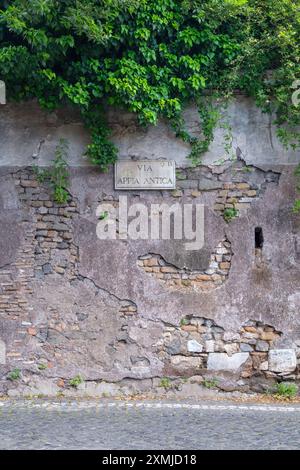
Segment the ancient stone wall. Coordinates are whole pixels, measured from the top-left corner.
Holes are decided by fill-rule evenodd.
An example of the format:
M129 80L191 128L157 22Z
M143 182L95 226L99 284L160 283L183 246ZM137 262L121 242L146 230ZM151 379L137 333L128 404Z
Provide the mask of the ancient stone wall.
M52 190L47 182L41 183L31 165L1 165L0 173L0 389L2 394L67 396L76 395L102 396L141 393L163 393L200 394L204 386L227 391L268 391L277 380L298 381L300 352L300 218L291 211L295 195L294 167L284 165L255 166L239 156L217 165L205 164L193 168L177 163L177 186L175 191L126 191L129 201L150 204L198 203L205 205L205 245L196 252L186 251L181 240L98 240L96 232L98 221L97 208L100 203L111 202L117 209L122 191L115 191L112 170L105 174L87 165L81 168L70 167L70 191L68 204L58 205L53 201ZM32 134L38 135L38 122L27 123ZM226 220L226 209L235 209L234 217ZM115 130L121 141L126 129L119 128ZM49 133L55 125L50 122Z

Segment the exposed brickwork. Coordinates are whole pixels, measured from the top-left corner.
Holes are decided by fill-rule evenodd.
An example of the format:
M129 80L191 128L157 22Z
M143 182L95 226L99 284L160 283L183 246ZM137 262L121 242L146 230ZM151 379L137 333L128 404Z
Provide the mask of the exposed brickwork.
M34 243L34 276L39 277L55 272L62 275L66 274L71 280L76 274L76 268L78 261L78 250L73 242L72 227L72 220L74 215L78 213L77 205L71 196L69 202L63 205L59 205L53 202L49 189L46 184L40 184L36 179L34 173L30 171L20 171L16 176L16 183L20 198L26 205L30 207L34 216L35 224Z
M34 214L35 225L34 238L28 246L28 250L31 254L30 258L31 264L25 267L31 267L30 277L40 278L55 272L61 276L65 276L71 281L77 278L79 275L78 267L79 257L78 247L74 244L73 237L72 222L75 216L79 213L76 200L71 195L67 204L56 204L53 200L47 184L42 184L37 181L33 172L29 169L17 173L16 178L16 183L20 198L24 202L31 208ZM134 315L137 311L136 306L132 301L121 301L120 313L123 315Z
M138 264L144 271L157 279L167 287L178 289L208 291L222 285L226 280L229 274L232 259L231 244L228 240L224 240L217 245L211 256L209 265L207 270L203 271L191 271L187 269L180 269L168 263L159 255L153 254L149 254L139 257Z
M206 192L214 192L216 195L213 209L218 215L223 216L225 209L235 209L237 212L237 216L241 215L250 208L252 203L256 201L264 192L269 183L277 184L279 180L279 174L271 171L263 171L252 166L246 166L243 161L239 160L231 164L229 169L226 165L207 167L198 167L194 169L181 170L177 172L177 189L172 192L173 197L191 196L193 198L200 198Z
M120 309L119 312L121 315L125 316L129 316L137 314L137 305L130 301L122 301L121 304L122 304Z
M18 326L15 332L13 342L9 346L6 354L7 360L11 363L21 362L25 365L34 364L35 358L26 352L26 345L32 336L40 336L44 334L35 328L30 321L30 296L32 292L31 282L35 279L40 279L54 273L58 274L71 282L81 277L78 270L79 256L78 249L73 240L72 222L78 213L77 203L71 195L67 204L59 205L53 202L51 191L47 184L38 182L32 169L28 168L15 172L14 177L17 193L25 209L30 211L31 221L20 222L24 225L24 239L15 256L15 262L0 271L0 316L18 321ZM123 316L131 316L137 313L137 306L129 300L121 300L119 314ZM60 322L58 312L52 311L48 326L58 331L63 331L63 326Z
M218 191L218 193L214 207L215 212L220 215L223 215L226 209L234 209L237 211L237 215L243 211L249 209L252 202L256 200L258 195L258 190L253 186L247 183L224 183L223 189Z
M247 321L238 331L226 331L212 320L201 317L193 316L188 316L183 318L179 327L166 326L163 335L163 339L158 345L159 355L163 359L170 374L183 374L189 371L193 373L200 370L205 371L207 368L207 362L210 353L225 353L229 356L239 353L249 353L249 358L245 368L240 375L245 378L252 376L256 371L267 372L268 368L268 352L280 337L281 333L271 326L255 321Z
M0 271L0 315L7 314L10 318L15 319L21 316L23 318L27 316L29 307L28 302L27 295L31 293L30 281L34 276L34 250L35 244L34 237L35 229L28 223L24 223L25 227L25 238L23 246L16 252L16 261L5 269Z

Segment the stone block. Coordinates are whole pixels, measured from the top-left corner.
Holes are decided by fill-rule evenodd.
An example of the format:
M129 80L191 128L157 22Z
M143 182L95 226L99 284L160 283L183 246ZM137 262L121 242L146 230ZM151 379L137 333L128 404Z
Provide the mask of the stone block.
M191 189L195 190L198 189L198 180L180 180L182 181L177 181L177 187L181 189Z
M223 338L225 342L231 342L240 341L240 334L234 332L228 331L224 333L224 337Z
M257 340L256 347L256 351L265 352L269 350L269 343L265 341L259 340L258 342Z
M220 263L220 267L222 270L226 270L230 269L230 262L222 262Z
M242 197L239 201L240 203L245 204L251 204L253 202L253 198L246 197Z
M215 349L215 341L213 340L209 340L205 341L205 351L211 353L213 353Z
M38 182L33 180L21 180L20 184L22 187L26 187L37 188L38 186Z
M197 330L197 326L193 325L182 325L181 328L183 331L192 332L196 332Z
M181 347L181 343L179 338L177 338L170 342L170 343L166 348L168 354L173 355L177 355L180 353Z
M176 268L175 268L171 266L164 266L166 267L162 267L161 270L162 273L175 273L177 272Z
M250 208L250 204L248 203L239 203L235 204L235 209L238 210L245 210Z
M259 337L258 333L257 332L249 333L251 332L246 332L245 334L244 332L243 338L246 339L255 339Z
M225 210L223 209L225 208L224 204L215 204L214 206L214 210L219 211Z
M240 353L236 353L231 356L225 353L210 353L208 357L208 361L207 366L208 370L217 370L215 371L221 370L236 371L246 362L249 357L249 353L244 352Z
M229 190L237 188L235 187L237 186L233 183L224 183L224 189L229 189Z
M263 371L267 371L269 367L268 361L265 361L261 363L259 367L259 370Z
M144 260L144 265L150 267L157 266L158 262L156 258L149 258L151 259Z
M183 193L181 190L175 190L171 192L171 195L174 197L182 197Z
M48 274L52 273L53 270L51 264L49 263L47 263L43 265L42 268L44 274Z
M63 223L57 223L53 225L52 229L58 231L67 231L69 230L69 226Z
M187 344L187 348L188 352L193 353L201 353L203 349L203 346L195 340L193 339L194 340L189 340Z
M273 341L278 338L278 336L275 332L271 331L265 331L261 333L261 339L265 341Z
M257 333L257 328L253 326L245 326L244 329L246 332L253 333Z
M288 373L292 372L296 369L297 365L297 361L296 354L295 350L291 349L275 349L269 351L269 367L270 371L274 372L283 373Z
M56 273L60 274L64 274L65 270L65 269L59 266L56 266L54 269Z
M246 343L241 343L240 348L241 352L251 352L253 351L253 347L250 345Z
M202 358L200 357L190 357L178 355L176 356L171 357L171 365L175 368L180 372L184 372L193 369L200 369L202 365Z
M209 281L211 280L211 276L206 274L199 274L201 275L197 275L196 279L199 281Z
M202 191L207 191L212 190L221 189L223 186L222 182L212 180L204 178L199 180L199 190Z
M226 352L229 356L233 356L232 355L239 352L239 344L237 343L228 343L230 344L225 344L224 348Z

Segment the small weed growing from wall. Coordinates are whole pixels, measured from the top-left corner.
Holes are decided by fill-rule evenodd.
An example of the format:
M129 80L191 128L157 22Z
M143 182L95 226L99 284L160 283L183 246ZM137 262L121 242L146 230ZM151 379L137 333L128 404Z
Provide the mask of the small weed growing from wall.
M165 377L161 379L159 386L165 388L165 390L167 390L171 388L171 382L169 378L167 377Z
M50 169L42 170L35 166L33 169L39 182L48 181L52 187L53 193L53 198L56 203L60 204L64 204L68 202L69 198L69 194L68 190L69 184L69 175L67 161L66 161L68 153L68 142L64 139L60 139L60 141L56 148L55 153L55 157L53 161L52 167Z
M176 179L179 180L185 180L186 178L186 176L180 171L176 170Z
M298 388L296 384L292 383L285 382L281 382L276 385L275 394L276 396L284 398L292 398L296 397L298 392Z
M250 173L254 170L250 167L248 166L246 166L242 168L242 172L245 173Z
M72 387L76 388L85 381L83 379L80 375L77 375L75 376L71 379L70 379L69 383Z
M20 369L16 368L14 369L8 374L7 378L12 381L14 381L20 379L21 375L21 373Z
M292 210L293 213L298 214L300 211L300 200L298 199L297 199L294 204Z
M38 364L38 369L41 370L45 370L47 367L47 365L43 363L39 363L41 364Z
M223 217L226 222L229 223L230 221L238 216L238 211L234 208L228 208L224 210Z
M215 378L211 379L204 379L203 383L202 383L205 388L209 389L216 388L218 384L218 380Z

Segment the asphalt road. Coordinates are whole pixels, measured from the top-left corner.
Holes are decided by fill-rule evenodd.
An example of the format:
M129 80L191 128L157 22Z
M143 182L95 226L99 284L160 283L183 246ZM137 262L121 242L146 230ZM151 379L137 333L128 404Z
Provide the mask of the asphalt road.
M97 449L118 450L190 449L300 449L300 405L254 405L227 403L211 403L203 402L198 404L157 402L78 402L6 402L0 402L0 449L34 449L38 450L55 449Z

